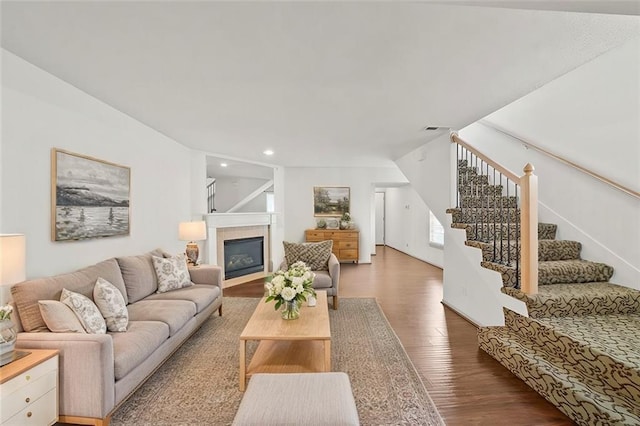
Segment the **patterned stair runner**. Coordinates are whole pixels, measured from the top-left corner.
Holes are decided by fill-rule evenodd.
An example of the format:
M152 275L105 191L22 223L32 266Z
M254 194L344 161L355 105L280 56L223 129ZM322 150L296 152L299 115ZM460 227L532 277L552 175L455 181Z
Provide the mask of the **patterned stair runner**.
M627 425L640 424L640 314L592 315L536 319L524 317L505 309L505 327L481 327L478 332L480 347L495 358L575 421L580 424Z
M575 241L556 240L557 225L538 223L538 295L528 295L519 290L516 262L520 255L520 248L515 237L519 232L519 210L513 193L507 194L503 187L491 185L490 178L467 166L466 161L460 161L458 179L461 207L446 210L452 215L452 227L466 231L466 245L482 250L482 266L500 273L503 283L502 292L526 303L529 318L505 309L505 327L481 327L478 334L479 346L580 425L640 425L640 291L608 282L615 272L610 265L581 259L582 243Z

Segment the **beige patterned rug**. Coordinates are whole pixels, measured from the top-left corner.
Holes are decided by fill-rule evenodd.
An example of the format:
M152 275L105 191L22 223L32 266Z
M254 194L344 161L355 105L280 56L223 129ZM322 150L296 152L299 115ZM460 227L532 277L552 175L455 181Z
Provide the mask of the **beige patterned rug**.
M228 425L232 422L243 394L238 389L238 338L259 300L248 298L224 298L223 318L215 314L135 393L112 416L112 425ZM440 425L444 424L412 363L376 301L370 298L351 299L343 298L337 311L330 309L332 340L332 366L334 371L344 371L349 375L361 423L365 425ZM255 349L255 344L249 348L249 357Z

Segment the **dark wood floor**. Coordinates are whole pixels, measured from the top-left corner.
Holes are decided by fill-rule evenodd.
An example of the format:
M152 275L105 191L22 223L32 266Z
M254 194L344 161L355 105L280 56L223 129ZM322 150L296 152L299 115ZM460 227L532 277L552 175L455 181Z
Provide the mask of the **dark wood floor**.
M569 425L573 424L568 418L492 358L478 348L475 326L441 304L442 296L442 270L390 248L379 246L371 264L343 264L341 270L340 297L376 297L383 310L421 376L428 391L437 406L447 425ZM254 282L225 289L225 296L261 297L263 293L263 282Z

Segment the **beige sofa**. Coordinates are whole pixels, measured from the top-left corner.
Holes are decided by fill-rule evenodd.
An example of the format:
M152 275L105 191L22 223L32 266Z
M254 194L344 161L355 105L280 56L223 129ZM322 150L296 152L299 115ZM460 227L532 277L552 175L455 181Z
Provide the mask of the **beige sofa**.
M107 425L114 410L144 382L217 309L222 316L222 280L220 267L202 266L189 269L192 286L157 294L158 285L151 255L162 256L161 251L157 250L143 255L113 258L71 273L26 281L11 287L17 315L13 318L20 328L16 349L45 348L60 350L59 410L60 422L82 424ZM63 288L82 294L92 299L92 289L99 276L119 288L127 304L129 323L126 332L99 334L71 333L55 333L49 331L40 313L38 300L59 300Z

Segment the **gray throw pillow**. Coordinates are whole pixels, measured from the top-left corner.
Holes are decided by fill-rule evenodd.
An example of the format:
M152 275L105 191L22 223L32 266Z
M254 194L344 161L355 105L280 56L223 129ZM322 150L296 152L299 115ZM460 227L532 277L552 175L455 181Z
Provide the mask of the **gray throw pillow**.
M87 333L75 313L66 305L60 301L52 300L40 300L38 303L39 309L43 319L47 327L51 332L64 333L76 332L77 333Z

